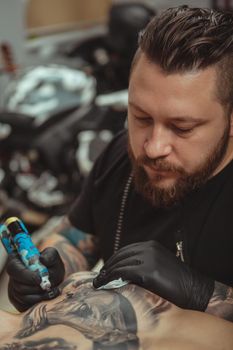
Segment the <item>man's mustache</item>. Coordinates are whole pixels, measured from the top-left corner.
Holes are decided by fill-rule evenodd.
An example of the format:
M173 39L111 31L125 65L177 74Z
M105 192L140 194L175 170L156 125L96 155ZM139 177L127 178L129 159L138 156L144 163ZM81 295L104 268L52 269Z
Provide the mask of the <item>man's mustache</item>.
M146 166L153 170L158 171L167 171L175 173L184 174L185 174L185 172L183 168L175 165L168 162L163 159L159 158L155 159L152 159L144 155L137 157L136 162L137 166L142 167Z

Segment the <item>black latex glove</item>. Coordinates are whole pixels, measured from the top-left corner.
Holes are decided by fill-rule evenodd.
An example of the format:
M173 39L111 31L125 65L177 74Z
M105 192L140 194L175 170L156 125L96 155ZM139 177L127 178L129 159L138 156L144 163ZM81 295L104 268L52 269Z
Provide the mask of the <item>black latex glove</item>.
M8 259L7 266L7 271L10 278L8 286L8 293L9 299L16 309L21 312L26 310L33 305L43 300L51 299L59 295L60 293L58 286L63 280L65 272L64 265L58 252L55 248L47 248L41 252L40 262L48 268L49 274L49 279L51 283L51 292L44 291L40 286L41 279L38 273L30 270L22 263L17 253L10 254Z
M122 278L147 289L178 306L184 308L204 311L207 306L214 289L214 281L193 270L187 265L181 261L173 254L158 243L154 241L136 243L123 247L112 256L106 263L100 271L100 273L93 281L94 288L97 288L115 279Z

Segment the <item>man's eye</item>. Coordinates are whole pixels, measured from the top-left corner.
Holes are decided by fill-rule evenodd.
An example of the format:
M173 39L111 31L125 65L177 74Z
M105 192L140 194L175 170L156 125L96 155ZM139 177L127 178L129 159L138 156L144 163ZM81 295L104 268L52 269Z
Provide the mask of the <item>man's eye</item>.
M137 117L135 116L136 121L141 124L143 125L147 125L152 123L153 122L152 118L148 117Z
M194 128L181 128L174 126L173 125L173 130L178 134L184 134L184 135L192 132Z

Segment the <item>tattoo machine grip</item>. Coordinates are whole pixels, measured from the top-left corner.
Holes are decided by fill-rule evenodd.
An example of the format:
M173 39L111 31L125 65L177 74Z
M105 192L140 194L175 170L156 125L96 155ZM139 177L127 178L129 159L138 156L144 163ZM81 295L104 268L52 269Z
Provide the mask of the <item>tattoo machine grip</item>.
M40 285L43 290L50 291L51 287L51 284L49 280L49 273L47 267L42 264L39 259L40 255L39 251L33 243L28 231L22 221L16 217L10 217L4 223L10 233L13 242L15 246L22 261L26 267L32 271L38 272L41 278L41 282Z

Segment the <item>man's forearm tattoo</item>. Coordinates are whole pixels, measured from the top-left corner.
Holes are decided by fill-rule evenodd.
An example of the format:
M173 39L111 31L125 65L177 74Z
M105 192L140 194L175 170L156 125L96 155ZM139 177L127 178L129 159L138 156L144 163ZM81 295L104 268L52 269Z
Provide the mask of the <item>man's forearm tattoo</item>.
M65 267L65 277L66 277L75 272L89 270L89 266L88 263L85 258L79 251L79 250L72 246L66 239L61 237L61 239L60 240L56 242L55 247L58 251L64 263Z
M229 321L233 322L233 288L225 285L219 282L215 282L215 287L213 295L210 300L208 306L206 310L207 313L212 314L225 319Z
M72 226L67 217L65 217L54 230L53 234L47 237L42 241L40 243L40 248L41 250L49 246L55 247L58 251L65 265L66 277L75 272L80 271L88 270L92 268L95 264L98 259L98 242L92 235L83 233L82 231L78 230Z
M84 232L72 226L68 219L66 218L65 217L63 224L60 228L59 231L59 235L65 237L70 244L79 250L86 259L88 263L89 268L92 268L96 263L99 257L99 255L98 238L90 234Z

